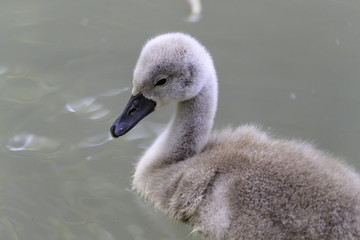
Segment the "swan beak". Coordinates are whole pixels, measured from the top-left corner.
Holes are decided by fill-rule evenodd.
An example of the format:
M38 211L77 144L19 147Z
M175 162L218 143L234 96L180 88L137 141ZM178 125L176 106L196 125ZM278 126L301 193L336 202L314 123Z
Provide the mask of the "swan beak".
M141 120L149 114L154 111L156 106L156 102L152 100L145 98L140 92L136 95L131 97L124 110L120 117L114 122L110 129L111 134L115 138L119 137L125 134L129 131Z

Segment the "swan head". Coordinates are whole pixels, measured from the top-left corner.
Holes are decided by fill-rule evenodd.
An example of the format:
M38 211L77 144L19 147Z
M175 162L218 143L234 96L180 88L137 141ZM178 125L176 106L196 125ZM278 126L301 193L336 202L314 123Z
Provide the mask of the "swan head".
M122 115L115 121L110 130L113 137L118 137L126 133L142 119L154 110L171 102L178 102L185 101L194 97L199 93L206 83L208 74L214 69L211 57L206 49L196 40L187 34L179 33L170 33L161 35L149 40L145 45L141 52L133 73L133 84L132 95Z
M156 109L171 102L187 100L197 95L205 83L204 80L202 70L208 68L201 66L208 61L209 56L203 46L196 40L190 36L182 33L170 33L161 35L149 40L145 45L142 50L135 68L133 76L133 86L132 95L136 95L140 92L147 98L156 102Z

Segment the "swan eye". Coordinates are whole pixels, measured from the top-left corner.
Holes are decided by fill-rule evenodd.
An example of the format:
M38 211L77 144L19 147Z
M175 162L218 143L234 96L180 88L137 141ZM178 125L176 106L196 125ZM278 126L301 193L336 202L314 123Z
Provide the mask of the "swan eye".
M166 84L167 82L167 78L162 78L154 85L157 86L161 86Z

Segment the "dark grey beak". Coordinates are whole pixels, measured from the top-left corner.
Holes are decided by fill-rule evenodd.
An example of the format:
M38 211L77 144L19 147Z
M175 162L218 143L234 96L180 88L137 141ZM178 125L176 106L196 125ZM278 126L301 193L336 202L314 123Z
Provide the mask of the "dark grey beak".
M136 95L131 97L123 112L119 118L114 122L110 129L111 134L115 138L119 137L125 134L129 131L141 120L149 114L155 110L156 102L146 98L140 93Z

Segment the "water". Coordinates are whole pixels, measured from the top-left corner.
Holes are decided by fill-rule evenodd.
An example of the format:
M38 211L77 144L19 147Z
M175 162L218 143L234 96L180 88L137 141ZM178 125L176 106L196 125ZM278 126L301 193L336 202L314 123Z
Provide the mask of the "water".
M97 1L93 0L61 1L30 0L26 1L2 1L0 11L0 238L8 240L70 239L122 239L148 240L157 239L201 239L190 234L191 229L184 225L170 222L168 218L157 212L134 193L130 185L133 169L139 155L164 126L172 113L173 106L166 107L150 116L125 137L113 141L107 131L130 97L132 70L142 46L147 38L163 32L176 31L188 32L203 42L213 55L220 80L219 108L215 124L216 128L256 121L275 135L288 138L294 137L312 141L321 148L343 158L360 170L360 67L360 2L347 0L291 1L287 0L263 1L203 1L201 19L197 23L185 21L191 10L186 1L144 0L127 1L117 0Z

